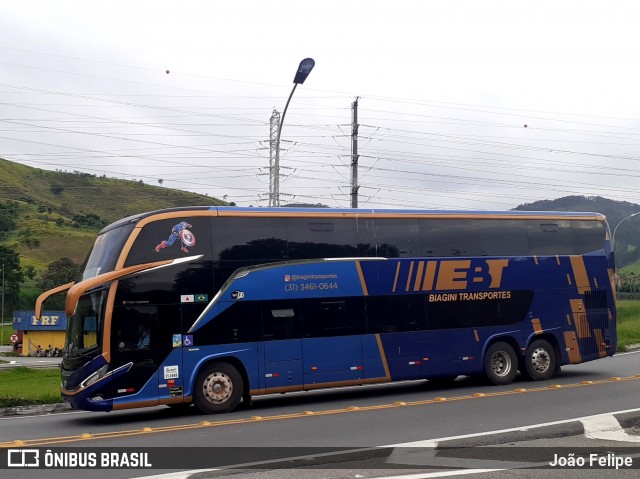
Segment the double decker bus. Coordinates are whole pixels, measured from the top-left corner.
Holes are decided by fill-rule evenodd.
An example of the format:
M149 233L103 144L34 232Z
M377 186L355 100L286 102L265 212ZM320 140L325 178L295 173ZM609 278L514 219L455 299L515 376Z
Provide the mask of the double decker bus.
M43 293L36 303L37 316L46 297L66 290L67 335L62 367L62 397L77 409L107 411L164 404L172 406L194 404L204 413L227 412L259 395L416 379L449 380L460 375L485 375L492 384L510 384L518 372L533 380L548 380L565 364L576 364L613 355L617 346L613 252L606 218L598 213L533 212L461 212L451 211L196 207L149 212L117 221L100 232L77 281Z

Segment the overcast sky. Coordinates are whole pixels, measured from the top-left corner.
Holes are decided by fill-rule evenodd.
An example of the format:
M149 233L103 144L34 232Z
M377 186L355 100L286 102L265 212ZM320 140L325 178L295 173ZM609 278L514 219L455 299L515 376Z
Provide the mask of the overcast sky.
M241 205L268 206L269 189L269 121L274 108L282 113L300 60L312 57L317 64L305 83L297 88L285 118L281 141L281 204L306 202L339 207L350 206L351 103L359 99L359 207L508 210L522 203L580 193L640 203L640 4L636 1L459 1L451 0L391 1L303 0L293 1L94 1L2 0L0 22L0 157L32 166L132 179L227 199Z

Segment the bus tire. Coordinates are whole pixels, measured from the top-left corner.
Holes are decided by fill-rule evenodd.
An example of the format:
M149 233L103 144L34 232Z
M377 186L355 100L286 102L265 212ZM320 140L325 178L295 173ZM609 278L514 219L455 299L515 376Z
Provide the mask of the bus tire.
M532 380L538 381L551 379L557 371L558 365L558 361L556 352L553 346L547 341L543 339L539 339L533 341L526 350L524 359L525 367L523 372L525 376Z
M495 385L506 385L511 383L514 379L517 373L517 367L518 363L516 354L512 346L505 342L499 341L490 345L485 353L484 362L484 366L485 374L488 380Z
M229 412L236 408L242 399L243 391L243 382L241 374L235 367L228 363L222 362L215 362L204 366L197 376L194 388L194 403L199 410L205 414Z

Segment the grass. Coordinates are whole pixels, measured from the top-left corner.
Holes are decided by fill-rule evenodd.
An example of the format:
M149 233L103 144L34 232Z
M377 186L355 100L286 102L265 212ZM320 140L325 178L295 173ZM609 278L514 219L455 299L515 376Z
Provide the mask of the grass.
M640 301L634 300L624 300L617 303L618 317L618 350L623 351L629 346L633 344L640 344Z
M11 345L10 339L11 335L15 333L15 331L13 328L12 323L7 323L0 326L0 345L6 346ZM5 317L5 322L7 319Z
M628 265L624 267L619 270L620 273L630 274L632 273L637 276L639 276L640 274L640 262L637 262L630 265Z
M37 369L22 367L13 368L0 370L0 408L5 407L56 403L61 402L60 389L60 370L57 368L53 369Z

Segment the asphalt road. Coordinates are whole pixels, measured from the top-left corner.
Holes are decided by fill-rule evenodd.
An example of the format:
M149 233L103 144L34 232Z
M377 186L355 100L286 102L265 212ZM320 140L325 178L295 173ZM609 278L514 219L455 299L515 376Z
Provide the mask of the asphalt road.
M255 400L253 407L222 416L201 416L193 409L176 411L166 407L106 413L71 412L46 416L0 418L0 447L19 447L78 448L165 447L169 464L182 462L181 467L196 470L200 464L199 458L210 456L213 466L223 459L239 464L264 459L257 448L272 447L272 452L288 456L331 451L325 448L359 449L421 441L439 439L439 444L449 444L450 438L471 437L463 447L498 444L501 454L508 447L534 443L556 447L572 447L585 439L578 423L565 421L583 417L640 408L640 354L630 353L576 366L564 367L561 375L549 382L535 383L518 380L509 386L499 387L461 378L448 388L434 388L425 381L274 396ZM377 455L364 451L364 457L347 457L322 475L322 465L304 469L304 477L381 477L388 474L403 475L426 471L424 464L400 465L382 452ZM51 479L86 476L86 471L40 470L11 470L11 479L46 477ZM164 464L162 470L92 470L91 478L147 476L169 471ZM601 477L610 470L596 471L549 469L535 477L571 477L577 471L584 475L574 477ZM243 473L261 479L272 477L300 477L301 463L290 463L287 472L280 475L264 470ZM564 420L561 425L538 429L534 437L521 437L512 429ZM487 467L493 476L514 477L499 467ZM624 419L631 435L634 431L634 413ZM596 439L588 445L611 445L611 441ZM190 456L191 448L212 448L200 450L197 456ZM221 472L206 472L201 477L221 476ZM521 469L515 477L528 477L527 469ZM630 471L612 470L621 478ZM487 437L484 433L497 430L501 432Z
M43 368L59 367L62 360L62 357L26 357L20 356L16 357L10 356L0 356L0 359L4 362L0 363L0 369L5 369L13 367L20 366Z

